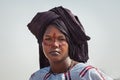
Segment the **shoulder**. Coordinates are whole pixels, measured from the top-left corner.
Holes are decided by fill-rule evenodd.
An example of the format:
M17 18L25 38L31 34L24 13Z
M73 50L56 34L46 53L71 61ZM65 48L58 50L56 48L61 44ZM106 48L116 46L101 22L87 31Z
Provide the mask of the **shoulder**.
M84 77L83 78L91 80L91 79L94 80L114 80L111 78L106 74L97 68L93 67L89 68L85 67L87 69L83 70L84 75L83 73L83 76L81 73L80 77Z
M75 65L71 71L73 76L73 77L77 75L78 77L79 78L85 80L114 80L112 79L105 74L103 72L96 68L91 65L86 64L82 63L78 63L76 66Z
M48 73L50 68L48 67L44 67L46 68L43 68L37 71L32 74L29 80L40 80L41 79L42 80L47 73Z
M75 65L71 70L73 72L80 72L86 67L90 65L83 63L79 63Z

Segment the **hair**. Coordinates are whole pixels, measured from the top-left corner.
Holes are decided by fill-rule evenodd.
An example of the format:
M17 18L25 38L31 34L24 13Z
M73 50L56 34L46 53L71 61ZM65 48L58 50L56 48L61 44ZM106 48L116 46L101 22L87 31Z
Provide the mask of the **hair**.
M60 7L56 7L48 11L44 12L37 13L37 14L28 25L29 30L35 35L38 40L39 46L39 60L40 68L42 68L46 67L50 65L48 60L45 56L43 52L42 44L43 36L46 30L49 25L55 25L57 29L61 31L65 36L67 40L69 47L69 54L70 58L76 61L85 63L89 59L88 52L88 45L87 41L90 40L90 37L86 35L85 31L82 24L81 23L78 18L78 17L73 14L72 13L71 11L67 9L62 7L61 5Z

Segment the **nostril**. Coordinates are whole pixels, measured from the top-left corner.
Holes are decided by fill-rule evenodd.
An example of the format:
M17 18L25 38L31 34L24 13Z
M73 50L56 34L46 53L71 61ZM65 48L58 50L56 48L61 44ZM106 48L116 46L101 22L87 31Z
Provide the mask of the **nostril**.
M51 44L54 46L59 46L59 43L56 41L55 41Z

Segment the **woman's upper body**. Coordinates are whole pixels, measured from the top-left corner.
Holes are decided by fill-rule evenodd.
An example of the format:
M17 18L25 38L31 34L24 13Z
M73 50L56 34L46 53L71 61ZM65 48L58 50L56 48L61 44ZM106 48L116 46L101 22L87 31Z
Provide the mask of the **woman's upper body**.
M93 67L85 64L89 58L88 53L88 45L87 40L91 39L85 33L84 29L77 16L73 15L70 10L67 9L62 7L57 7L45 12L38 13L28 25L29 30L35 35L38 40L39 46L39 54L40 68L42 68L31 76L30 80L110 80L109 78L100 71Z
M48 58L46 57L45 53L46 53L43 49L43 48L45 44L46 49L48 45L48 49L50 49L50 46L54 46L50 44L47 44L46 46L46 42L44 37L47 37L44 34L49 32L46 32L47 29L51 29L48 27L53 26L58 29L58 32L62 33L62 36L63 34L65 38L65 42L63 39L62 44L62 46L60 42L60 46L62 49L66 49L62 47L66 47L68 51L67 52L68 55L65 55L65 57L68 56L72 59L78 62L83 62L83 63L87 62L88 58L89 60L88 51L88 45L87 41L91 38L90 37L86 35L85 31L77 16L76 16L69 10L65 8L60 6L61 7L56 7L47 11L43 12L41 12L37 13L30 23L27 25L30 31L34 34L38 41L39 47L39 60L40 68L42 68L50 66L50 63ZM56 34L54 34L54 32L50 34L53 34L48 36L51 38L52 38L52 42L55 42L56 36L60 36ZM52 29L51 32L53 31Z
M33 74L30 78L30 80L114 80L112 79L96 68L93 67L87 64L81 63L77 63L79 64L74 65L71 69L66 72L57 74L50 72L50 67L46 67L39 70Z

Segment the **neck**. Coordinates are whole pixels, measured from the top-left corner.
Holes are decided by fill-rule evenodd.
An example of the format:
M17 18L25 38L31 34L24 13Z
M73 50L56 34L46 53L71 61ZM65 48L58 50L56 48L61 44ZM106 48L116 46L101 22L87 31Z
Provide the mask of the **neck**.
M74 61L72 59L68 58L67 59L59 62L54 62L56 63L52 62L50 64L51 68L51 72L54 73L63 73L68 71L72 66Z

